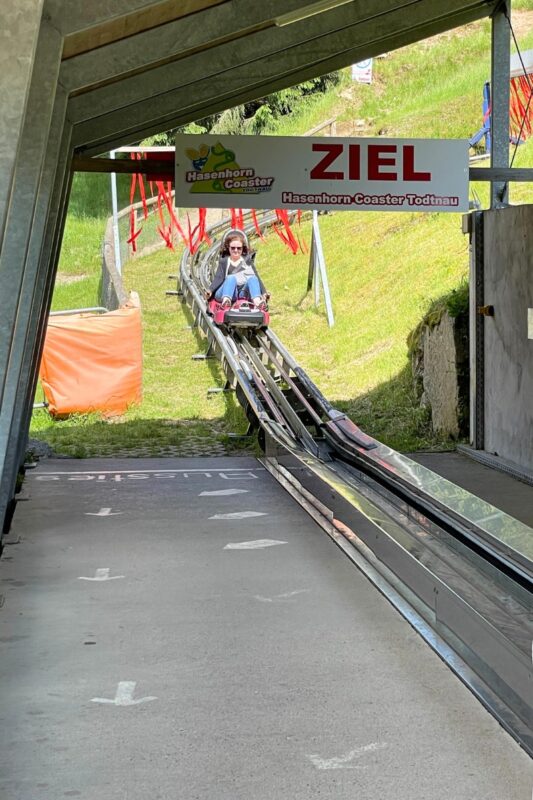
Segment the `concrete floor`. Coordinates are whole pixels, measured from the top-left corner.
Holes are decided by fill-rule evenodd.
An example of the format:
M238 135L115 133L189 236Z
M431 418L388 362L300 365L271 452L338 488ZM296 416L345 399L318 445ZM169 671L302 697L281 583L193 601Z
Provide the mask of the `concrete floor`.
M332 542L252 458L203 459L45 461L27 477L26 500L19 503L0 569L3 605L0 611L1 670L0 797L4 800L55 800L65 797L105 800L334 800L531 800L533 763L420 638Z

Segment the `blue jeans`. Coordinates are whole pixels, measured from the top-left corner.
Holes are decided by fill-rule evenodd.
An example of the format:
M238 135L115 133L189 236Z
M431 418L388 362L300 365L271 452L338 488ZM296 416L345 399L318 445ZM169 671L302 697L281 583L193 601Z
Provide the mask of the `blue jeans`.
M237 278L233 275L228 275L219 289L215 292L215 299L220 302L225 297L229 297L234 302L237 298L241 299L243 298L252 300L256 297L260 297L261 293L260 284L258 278L254 275L248 278L245 284L239 288L237 285Z

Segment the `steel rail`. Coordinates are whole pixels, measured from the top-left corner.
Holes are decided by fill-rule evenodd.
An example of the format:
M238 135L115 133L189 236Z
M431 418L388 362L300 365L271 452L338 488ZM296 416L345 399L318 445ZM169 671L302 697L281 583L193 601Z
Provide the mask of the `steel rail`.
M281 343L274 333L269 330L260 336L268 342L282 360L285 368L290 369L305 388L312 403L330 419L322 425L323 434L338 455L365 473L372 476L388 488L393 487L397 495L415 506L449 529L453 529L474 546L483 549L489 557L498 560L531 586L533 582L533 544L526 553L512 545L517 540L526 544L531 537L528 529L502 512L495 517L492 505L479 500L473 504L469 493L440 477L403 455L367 436L340 412L333 408ZM509 535L503 540L497 528L504 526L509 530Z
M267 357L287 386L291 391L300 404L310 417L318 433L322 424L322 418L305 396L295 381L290 375L288 370L283 362L280 364L275 355L265 342L261 336L258 336L258 340L261 350Z
M502 512L495 516L493 506L480 500L473 504L469 493L368 436L341 412L333 407L283 345L270 328L254 336L253 346L243 344L242 333L237 338L242 358L248 361L253 384L257 387L262 383L267 385L269 395L282 412L288 427L298 432L298 437L307 451L316 455L318 448L284 393L277 387L254 352L254 348L264 354L271 365L281 376L338 458L343 459L396 493L401 501L410 503L448 530L452 530L481 550L531 587L533 583L533 546L530 542L531 553L523 552L513 545L515 541L525 542L527 549L529 529ZM213 268L213 261L218 253L218 245L212 245L202 257L197 275L204 283ZM503 539L494 528L507 528L510 534ZM206 327L214 329L214 336L222 338L223 334L209 321ZM262 219L263 225L269 224L274 216L267 213ZM227 223L220 223L217 228L222 230Z
M243 352L246 356L256 372L263 381L271 396L287 421L296 438L301 441L305 449L314 455L318 455L319 449L315 441L306 428L277 384L272 376L268 371L251 344L246 338L240 336L237 340Z
M497 510L481 501L477 509L464 509L461 503L472 496L362 433L344 414L333 407L281 343L271 329L247 336L240 331L233 337L224 335L209 318L199 286L205 289L219 251L216 243L199 255L184 254L180 276L181 290L211 346L222 360L226 373L244 400L249 420L251 415L264 431L267 455L262 462L278 481L298 499L316 520L388 598L525 749L533 755L533 730L531 642L533 636L531 591L528 581L528 559L514 559L512 542L491 542L490 515ZM298 412L302 410L322 437L312 437ZM292 406L280 383L286 384L296 403ZM498 512L499 519L521 524Z
M308 456L304 458L262 458L262 463L396 608L523 748L533 756L533 710L531 702L531 634L530 596L525 598L511 581L503 582L497 572L492 573L481 560L466 549L457 549L455 543L433 538L420 517L416 522L372 496L372 492L353 487L341 470L336 474L335 465L324 465Z
M228 338L212 324L206 313L205 304L191 276L187 273L188 259L188 251L185 251L182 260L180 272L180 282L181 292L185 300L189 303L194 314L196 323L209 333L209 342L219 352L223 366L227 365L231 373L238 382L259 423L268 421L268 416L252 385L251 381L239 362L237 352L232 347Z

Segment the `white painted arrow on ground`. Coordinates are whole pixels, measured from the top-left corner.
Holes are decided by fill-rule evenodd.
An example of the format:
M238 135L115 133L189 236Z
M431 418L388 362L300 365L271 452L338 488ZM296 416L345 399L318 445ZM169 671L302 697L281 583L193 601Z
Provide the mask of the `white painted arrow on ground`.
M223 549L259 549L273 546L278 545L287 544L287 542L283 541L268 539L259 539L261 540L247 541L249 542L228 543Z
M91 702L106 704L112 704L118 706L128 706L140 704L158 699L156 696L147 696L133 701L133 694L137 682L125 681L118 683L116 695L113 700L105 698L92 698Z
M234 488L227 488L229 489L224 489L209 491L205 491L201 492L199 496L226 496L238 494L243 493L247 493L249 490Z
M345 755L328 759L324 759L315 754L307 756L316 768L321 770L332 769L357 769L366 768L362 765L352 764L353 761L359 758L368 752L372 752L388 747L385 743L374 742L354 749Z
M245 511L238 511L240 512L235 512L223 514L217 514L208 518L211 519L226 519L230 520L237 519L242 519L256 517L267 515L265 512Z
M97 512L86 512L86 515L102 516L106 516L117 515L124 513L122 512L111 512L111 508L102 508Z
M95 581L104 581L117 579L124 578L124 575L113 576L109 576L110 568L97 568L94 577L79 577L78 579L82 580Z
M310 591L307 589L303 589L301 590L297 590L280 594L271 598L257 595L253 598L263 602L273 602L278 600L282 600L289 599L301 593L304 593Z

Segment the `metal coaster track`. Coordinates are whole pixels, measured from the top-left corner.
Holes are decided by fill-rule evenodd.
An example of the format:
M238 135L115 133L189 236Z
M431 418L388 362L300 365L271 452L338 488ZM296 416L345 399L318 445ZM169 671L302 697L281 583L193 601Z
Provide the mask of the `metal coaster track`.
M258 332L239 329L228 336L215 326L206 309L204 294L218 261L218 242L194 254L184 251L177 288L208 340L208 352L220 358L229 389L234 389L251 423L258 428L266 450L262 463L378 587L518 741L533 756L533 672L531 654L533 635L533 537L531 529L370 437L329 403L270 328ZM213 239L229 226L223 222L208 231ZM276 219L271 212L263 214L260 225L265 228ZM255 231L250 223L244 230L249 236Z

